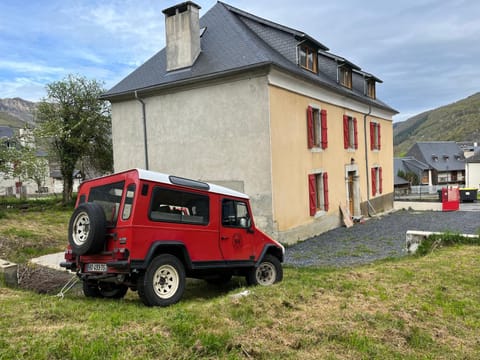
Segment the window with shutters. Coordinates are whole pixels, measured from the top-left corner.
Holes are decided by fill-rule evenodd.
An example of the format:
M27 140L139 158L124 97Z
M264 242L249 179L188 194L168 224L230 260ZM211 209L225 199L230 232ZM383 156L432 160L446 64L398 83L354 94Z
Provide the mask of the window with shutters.
M373 150L380 150L381 148L381 140L380 123L371 122L370 125L370 149Z
M371 176L372 192L372 196L375 196L383 193L382 185L383 180L382 177L382 167L374 167L372 168L371 169Z
M343 117L344 146L345 149L358 149L358 138L357 119L353 117L345 115Z
M299 55L299 65L302 67L315 73L317 73L317 61L318 63L317 55L317 51L313 49L313 48L306 45L302 45L298 47Z
M326 110L320 110L316 108L309 106L307 109L307 126L308 148L310 149L315 148L326 149L328 145L327 132L327 114Z
M328 176L327 172L318 173L308 175L309 191L309 202L310 216L315 216L317 213L322 211L327 212L329 208L328 191Z

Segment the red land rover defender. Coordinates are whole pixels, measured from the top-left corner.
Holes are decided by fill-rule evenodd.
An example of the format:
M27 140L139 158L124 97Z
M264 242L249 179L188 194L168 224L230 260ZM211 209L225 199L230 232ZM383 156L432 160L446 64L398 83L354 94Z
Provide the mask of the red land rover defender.
M281 264L284 258L284 247L255 227L248 196L242 193L216 185L139 169L135 169L83 182L79 189L76 207L70 219L68 237L69 243L62 266L76 273L83 282L83 292L88 297L122 298L128 289L137 290L142 302L149 306L166 306L178 302L184 293L186 277L205 279L210 282L221 283L229 281L233 275L245 276L249 285L270 285L282 280L283 272Z

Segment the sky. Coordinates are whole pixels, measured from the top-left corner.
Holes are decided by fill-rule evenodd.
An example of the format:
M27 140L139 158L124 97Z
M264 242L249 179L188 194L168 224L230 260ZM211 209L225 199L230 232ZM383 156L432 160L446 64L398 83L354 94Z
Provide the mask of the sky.
M402 121L421 112L454 102L480 91L480 0L319 0L224 0L228 4L261 17L304 32L329 48L331 52L347 59L384 81L377 85L377 97L398 111L393 121ZM37 102L46 96L46 84L62 80L69 74L79 75L102 82L108 90L165 46L164 21L162 10L184 1L156 0L0 0L0 98L18 97ZM201 16L216 4L216 0L197 0Z

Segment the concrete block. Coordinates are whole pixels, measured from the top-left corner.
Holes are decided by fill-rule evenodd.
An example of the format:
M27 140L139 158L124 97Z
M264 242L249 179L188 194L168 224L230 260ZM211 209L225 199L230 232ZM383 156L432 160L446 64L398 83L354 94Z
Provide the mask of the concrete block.
M445 233L441 232L421 231L413 230L408 230L406 233L406 250L410 255L416 252L421 242L429 236L433 234L441 235ZM461 234L461 236L466 237L478 237L478 235L470 234Z
M14 263L4 260L0 259L0 284L5 285L10 287L14 287L18 286L18 265Z

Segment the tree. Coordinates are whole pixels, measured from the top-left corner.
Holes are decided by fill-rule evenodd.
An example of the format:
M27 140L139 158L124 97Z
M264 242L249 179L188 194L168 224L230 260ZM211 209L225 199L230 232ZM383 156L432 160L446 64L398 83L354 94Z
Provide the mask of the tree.
M106 102L98 98L105 91L100 83L94 80L90 80L80 76L68 75L65 79L46 85L47 97L38 104L37 119L38 126L36 134L46 140L49 150L59 163L63 181L63 203L68 203L72 201L73 179L74 171L81 161L86 161L90 158L92 164L98 172L104 173L112 171L113 163L111 136L111 119L110 108Z

